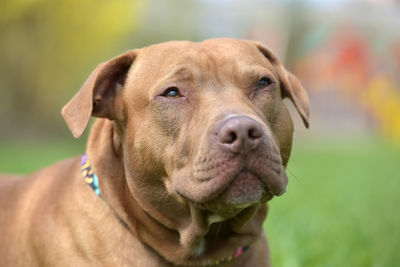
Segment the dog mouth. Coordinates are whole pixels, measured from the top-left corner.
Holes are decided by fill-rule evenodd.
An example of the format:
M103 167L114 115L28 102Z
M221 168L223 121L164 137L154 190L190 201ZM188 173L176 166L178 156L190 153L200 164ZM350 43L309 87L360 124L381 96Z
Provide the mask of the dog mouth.
M218 154L213 158L216 160L206 160L204 164L193 165L194 167L183 168L174 173L172 181L174 190L179 195L185 200L193 203L201 209L212 214L217 214L225 218L231 218L244 209L269 201L274 196L282 195L285 191L288 179L279 154L270 152L266 150L260 150L245 158L241 155L237 155L233 157L225 157Z
M219 215L223 218L229 218L233 217L240 212L245 209L263 202L270 200L273 196L266 185L258 176L258 175L246 169L242 169L237 173L229 184L220 192L211 199L205 202L197 204L200 208Z
M216 198L220 198L224 202L234 205L239 206L243 206L247 207L251 204L260 200L262 195L265 191L266 188L269 192L266 185L261 181L257 175L246 169L243 169L236 175L229 186Z

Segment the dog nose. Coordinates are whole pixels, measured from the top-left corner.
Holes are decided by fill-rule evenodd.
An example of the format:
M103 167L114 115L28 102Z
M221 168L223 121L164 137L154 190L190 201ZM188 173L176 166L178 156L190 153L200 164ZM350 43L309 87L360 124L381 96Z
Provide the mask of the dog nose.
M263 131L261 126L258 122L251 118L246 116L233 116L235 117L230 117L222 121L220 126L217 132L217 139L220 145L235 153L242 153L246 154L251 151L258 147L261 142L263 134Z

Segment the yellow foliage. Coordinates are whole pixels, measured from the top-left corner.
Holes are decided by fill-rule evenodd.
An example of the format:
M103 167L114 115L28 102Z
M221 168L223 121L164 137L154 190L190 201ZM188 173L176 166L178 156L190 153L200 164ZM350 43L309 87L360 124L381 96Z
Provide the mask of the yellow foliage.
M0 2L1 17L0 15L0 23L7 23L20 19L27 11L28 13L30 9L43 0L4 0Z
M123 40L133 32L141 9L142 1L133 0L6 0L0 2L0 9L2 14L0 18L1 45L0 58L0 74L1 86L6 88L5 95L0 105L5 105L4 110L11 110L17 112L23 107L23 114L39 113L46 118L58 118L59 114L45 114L49 110L56 110L78 89L77 78L81 84L94 66L122 50L119 46Z
M378 119L380 123L379 126L384 135L400 143L400 88L396 88L396 84L389 76L381 74L383 75L378 75L371 80L363 95L363 103Z

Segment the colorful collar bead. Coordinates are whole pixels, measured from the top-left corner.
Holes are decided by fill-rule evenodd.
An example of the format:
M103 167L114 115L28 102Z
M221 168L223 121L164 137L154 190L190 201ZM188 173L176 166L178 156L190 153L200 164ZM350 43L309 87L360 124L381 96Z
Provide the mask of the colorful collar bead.
M84 177L86 182L90 185L94 192L99 196L100 196L100 191L98 178L91 168L90 165L88 158L86 154L85 153L82 157L81 162L81 171Z
M227 263L238 257L248 250L250 246L246 246L242 247L239 247L234 253L234 254L221 260L216 261L213 265L217 265Z

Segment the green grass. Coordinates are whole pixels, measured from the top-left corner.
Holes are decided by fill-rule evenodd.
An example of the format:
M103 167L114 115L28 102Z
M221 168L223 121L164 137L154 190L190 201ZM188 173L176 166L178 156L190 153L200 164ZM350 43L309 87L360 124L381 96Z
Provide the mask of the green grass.
M269 240L273 266L283 267L310 266L400 266L400 150L386 143L359 140L359 141L296 143L289 165L289 186L286 194L271 201L269 214L265 226ZM49 141L17 143L13 142L0 142L0 172L8 172L27 173L38 169L64 158L84 153L84 140L75 141L71 138L68 142Z
M273 266L291 267L302 266L400 266L400 156L400 150L383 143L376 143L365 141L333 143L328 145L320 143L308 144L302 144L295 147L288 169L297 177L289 174L289 184L287 194L270 202L270 212L265 224L270 243Z
M34 171L66 158L78 155L85 152L85 142L84 138L76 140L71 137L71 139L63 141L55 140L39 140L41 141L26 140L18 142L14 141L10 142L0 141L0 173L11 173L26 174Z

